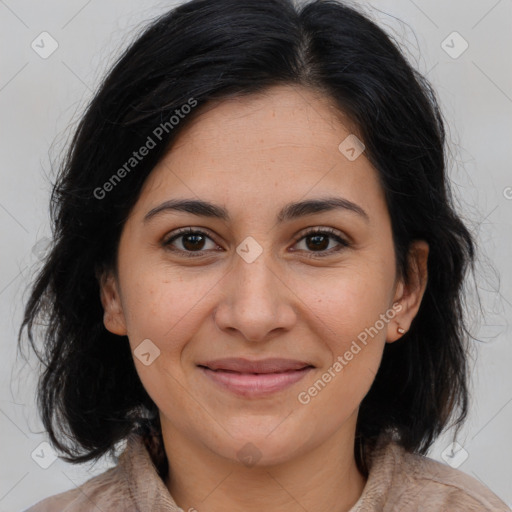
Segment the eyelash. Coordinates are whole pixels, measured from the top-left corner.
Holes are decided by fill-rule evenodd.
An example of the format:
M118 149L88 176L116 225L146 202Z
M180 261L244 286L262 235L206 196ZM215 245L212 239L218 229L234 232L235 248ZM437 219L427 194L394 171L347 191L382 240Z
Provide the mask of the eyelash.
M298 237L294 239L294 245L302 240L302 239L316 235L328 235L342 246L336 249L331 249L327 251L306 251L313 255L307 257L320 258L329 256L351 246L349 242L342 238L337 233L337 231L331 228L311 228ZM216 241L206 232L198 229L194 229L189 227L190 228L182 228L173 233L170 237L165 239L162 244L165 248L174 252L179 252L188 257L199 257L204 256L204 251L186 251L172 247L172 242L185 235L192 234L205 236L214 242Z

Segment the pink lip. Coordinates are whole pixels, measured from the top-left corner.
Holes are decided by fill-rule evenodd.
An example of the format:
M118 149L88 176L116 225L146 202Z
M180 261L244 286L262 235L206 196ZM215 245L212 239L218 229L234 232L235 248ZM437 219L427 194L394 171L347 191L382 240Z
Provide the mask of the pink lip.
M250 360L242 358L224 358L200 363L197 365L207 367L212 370L226 370L241 373L256 373L260 374L275 373L280 373L293 370L298 370L308 366L313 366L307 362L289 359L275 358L269 358L261 360Z
M284 389L301 380L313 367L309 363L300 361L274 358L257 361L252 361L240 358L227 358L198 364L200 370L210 379L222 387L237 395L247 397L261 397Z

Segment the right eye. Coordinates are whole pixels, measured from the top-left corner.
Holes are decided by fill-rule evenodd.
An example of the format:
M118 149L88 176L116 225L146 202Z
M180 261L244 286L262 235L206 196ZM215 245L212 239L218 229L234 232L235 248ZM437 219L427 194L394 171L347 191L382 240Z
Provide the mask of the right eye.
M207 250L213 250L217 245L206 232L189 227L187 228L182 228L173 232L164 240L162 244L165 248L175 252L182 253L184 256L191 257L203 256ZM205 250L205 245L207 240L212 241L213 247ZM177 241L181 248L172 245Z

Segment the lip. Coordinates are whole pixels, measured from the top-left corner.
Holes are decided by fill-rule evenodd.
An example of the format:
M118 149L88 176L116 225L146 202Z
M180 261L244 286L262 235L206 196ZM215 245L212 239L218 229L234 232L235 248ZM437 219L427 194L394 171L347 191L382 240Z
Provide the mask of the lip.
M301 361L287 359L271 358L257 361L240 358L225 358L212 361L207 361L197 365L203 374L222 388L236 395L248 398L262 397L286 389L303 378L314 367L309 363Z
M314 366L307 362L292 359L274 358L270 358L259 360L251 360L243 358L224 358L198 363L198 366L203 366L213 370L221 370L242 373L255 373L260 374L277 373L281 373L295 370L299 370L307 366Z

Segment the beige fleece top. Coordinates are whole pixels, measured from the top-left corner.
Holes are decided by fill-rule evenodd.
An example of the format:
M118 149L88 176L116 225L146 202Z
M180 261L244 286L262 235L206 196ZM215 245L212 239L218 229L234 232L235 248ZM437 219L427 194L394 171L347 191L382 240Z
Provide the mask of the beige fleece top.
M369 462L369 476L361 497L349 512L510 512L509 508L494 494L477 480L460 471L421 455L409 453L393 441L380 437ZM114 467L97 476L90 479L79 487L45 499L29 508L25 512L105 512L109 511L128 512L182 512L173 499L155 467L150 456L139 435L133 433L127 440L126 447Z

